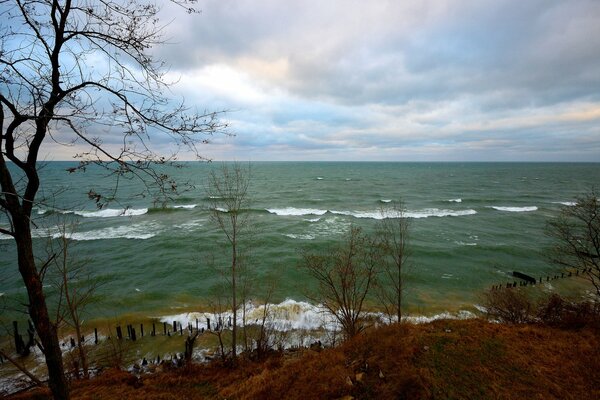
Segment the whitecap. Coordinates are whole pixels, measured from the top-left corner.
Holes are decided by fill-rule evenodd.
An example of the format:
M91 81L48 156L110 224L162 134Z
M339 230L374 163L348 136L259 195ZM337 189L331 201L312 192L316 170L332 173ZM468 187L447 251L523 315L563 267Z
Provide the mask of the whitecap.
M432 217L464 216L478 214L475 210L470 209L462 210L452 210L432 208L415 211L391 211L383 213L380 211L330 211L334 214L337 214L351 216L358 218L384 219L389 218L412 218L416 219Z
M191 204L187 205L174 205L173 208L178 209L192 209L198 206L196 205L198 204Z
M305 221L313 223L315 222L319 222L321 218L314 218L312 219L304 219Z
M389 199L380 199L380 202L383 203L389 203L393 200Z
M218 207L217 207L213 210L218 211L223 213L227 213L230 211L224 208Z
M145 240L154 237L160 232L160 228L157 224L151 223L145 223L141 224L127 225L111 227L90 231L68 233L65 235L57 229L42 229L35 233L37 237L46 237L59 238L65 236L73 240L80 241L102 240L115 239L128 239Z
M324 215L328 210L314 209L303 208L285 207L287 208L273 209L266 209L269 213L274 214L281 216L293 216L314 215Z
M309 240L311 240L315 239L315 236L308 234L285 234L283 235L292 239Z
M572 207L577 205L577 202L571 201L566 201L564 202L553 202L553 204L560 204L566 206Z
M472 242L468 242L456 241L454 243L461 246L477 246L477 243Z
M318 177L315 179L319 180L323 180L325 178L322 177Z
M174 228L183 230L187 231L191 231L196 230L196 228L203 226L204 219L201 219L197 220L193 220L178 224L173 225Z
M517 207L501 206L492 206L488 208L492 208L499 211L512 212L529 212L538 210L538 207L534 206Z
M137 292L141 292L141 290L139 288L135 288L136 293Z
M137 216L142 215L148 213L148 208L143 208L137 209L133 208L117 209L112 209L108 208L110 209L106 209L95 211L66 211L62 213L73 213L80 216L87 218L94 217L100 218L115 217L126 216L124 217Z
M462 203L462 199L461 198L457 198L455 199L449 199L448 202L461 203Z

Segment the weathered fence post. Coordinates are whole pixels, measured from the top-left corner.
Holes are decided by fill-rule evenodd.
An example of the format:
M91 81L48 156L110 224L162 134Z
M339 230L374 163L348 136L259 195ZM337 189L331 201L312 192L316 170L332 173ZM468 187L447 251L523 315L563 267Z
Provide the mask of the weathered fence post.
M135 329L132 325L131 328L131 339L132 341L136 341L136 334Z
M94 328L94 340L95 344L98 344L98 337L97 328Z
M18 323L17 321L13 321L14 339L16 352L20 355L23 351L23 342L18 332Z
M207 330L211 330L210 319L211 318L206 318L207 324Z
M140 324L140 331L141 337L144 337L144 331L143 324Z
M167 323L165 322L163 322L163 328L165 337L167 334Z
M151 336L156 336L156 331L155 324L153 321L152 327L153 325L152 332Z
M117 326L116 329L117 337L120 341L122 338L122 331L120 326Z

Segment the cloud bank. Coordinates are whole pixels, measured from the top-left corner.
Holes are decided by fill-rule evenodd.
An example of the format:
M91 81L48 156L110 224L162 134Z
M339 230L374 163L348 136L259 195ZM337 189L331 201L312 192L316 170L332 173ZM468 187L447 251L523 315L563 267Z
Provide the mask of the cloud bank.
M217 138L203 149L206 155L216 159L289 160L473 161L600 161L600 2L593 0L500 0L464 1L456 0L386 1L296 1L200 0L201 15L189 16L180 8L164 6L163 17L171 22L164 31L171 43L151 50L170 65L169 77L178 82L172 92L200 109L227 110L235 138Z

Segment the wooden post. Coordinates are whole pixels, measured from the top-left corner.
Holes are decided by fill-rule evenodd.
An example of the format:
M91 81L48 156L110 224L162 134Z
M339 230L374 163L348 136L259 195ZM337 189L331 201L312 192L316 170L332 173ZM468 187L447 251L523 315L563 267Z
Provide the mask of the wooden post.
M74 348L76 346L76 342L75 342L74 338L71 337L70 340L71 348Z
M163 328L165 337L167 334L167 323L165 322L163 322Z
M156 336L156 332L155 323L153 322L152 326L153 324L152 335L150 336Z
M197 318L196 319L196 331L200 330L199 329L199 322Z
M23 342L18 332L18 323L17 321L13 321L14 339L16 352L20 355L23 351Z
M98 337L97 328L94 328L94 338L95 338L94 340L95 344L98 344Z
M132 325L131 328L131 339L132 341L136 341L136 334L135 329Z
M177 321L173 321L173 331L176 332L177 330Z
M179 325L180 333L181 337L183 334L183 325L181 323Z
M122 338L122 331L120 326L117 326L116 329L117 337L120 341Z
M211 330L210 322L210 318L206 318L207 324L207 330Z
M144 337L144 331L143 324L140 324L140 331L141 337Z

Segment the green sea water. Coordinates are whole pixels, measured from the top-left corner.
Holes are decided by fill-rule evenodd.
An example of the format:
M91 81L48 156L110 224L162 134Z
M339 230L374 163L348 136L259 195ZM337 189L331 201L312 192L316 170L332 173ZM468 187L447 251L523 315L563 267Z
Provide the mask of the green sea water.
M303 250L322 250L341 239L351 226L361 226L366 232L373 230L382 209L402 199L411 222L411 268L405 303L412 312L425 314L463 308L477 303L479 294L490 286L512 280L511 274L514 269L539 278L558 271L544 256L552 242L543 234L547 221L600 181L600 164L567 163L423 163L253 162L251 167L250 206L246 212L252 224L246 243L249 269L255 279L256 294L275 281L272 303L288 299L303 300L314 284L298 266ZM226 264L226 254L221 245L223 238L210 219L210 203L205 190L208 172L219 164L186 163L184 168L170 171L179 181L193 184L194 188L178 196L161 208L149 197L139 197L144 188L137 180L120 180L116 200L100 211L86 195L91 190L104 192L115 186L115 177L93 167L84 173L67 173L70 163L50 162L42 170L43 186L40 198L46 199L34 209L36 255L43 260L48 237L57 236L56 223L62 221L77 222L72 252L79 260L86 260L90 274L101 281L90 318L112 318L121 314L160 315L206 306L221 278L216 269ZM17 270L15 244L6 236L0 236L0 288L3 318L11 318L27 297ZM0 225L6 226L8 220L0 218Z

